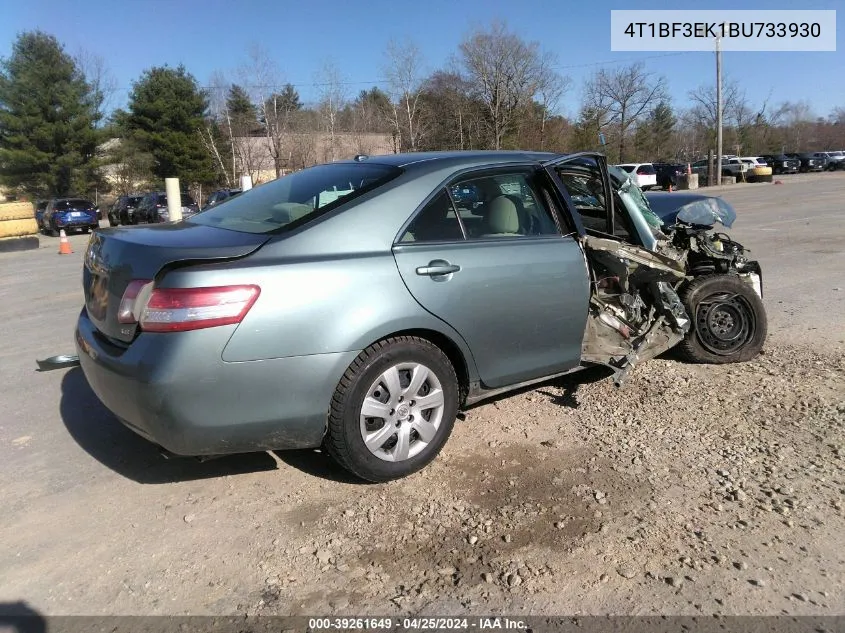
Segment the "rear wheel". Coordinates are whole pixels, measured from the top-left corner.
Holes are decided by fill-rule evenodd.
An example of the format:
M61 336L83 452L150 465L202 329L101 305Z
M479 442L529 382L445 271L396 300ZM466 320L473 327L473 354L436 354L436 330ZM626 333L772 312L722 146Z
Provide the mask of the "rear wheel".
M429 341L415 337L401 336L388 339L370 346L359 355L343 376L332 399L324 445L331 456L345 468L363 479L374 482L383 482L403 477L422 469L436 457L451 434L459 404L459 384L454 368L446 355Z
M767 318L762 300L750 286L734 275L711 275L698 278L691 282L681 294L682 301L693 321L691 329L678 347L685 359L699 363L723 364L749 361L758 355L764 344L767 332Z

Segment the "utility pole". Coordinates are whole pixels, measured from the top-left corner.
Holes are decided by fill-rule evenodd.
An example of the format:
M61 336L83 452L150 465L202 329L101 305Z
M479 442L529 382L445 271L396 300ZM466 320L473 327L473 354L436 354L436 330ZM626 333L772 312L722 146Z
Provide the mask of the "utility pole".
M716 183L721 185L722 171L723 139L722 135L723 121L722 84L721 59L721 37L716 37L716 86L717 106L716 119L717 132Z

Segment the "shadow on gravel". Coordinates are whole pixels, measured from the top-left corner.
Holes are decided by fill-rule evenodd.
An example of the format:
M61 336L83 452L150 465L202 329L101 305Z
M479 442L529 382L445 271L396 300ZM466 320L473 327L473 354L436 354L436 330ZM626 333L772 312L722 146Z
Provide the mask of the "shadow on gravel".
M280 461L310 476L328 480L333 482L359 485L372 483L354 476L340 466L327 454L319 450L308 450L273 451Z
M48 629L46 620L42 614L30 607L24 602L20 602L10 603L0 602L0 631L12 633L45 633Z
M60 412L63 421L71 436L88 454L118 474L142 484L162 484L273 470L277 468L276 461L266 452L226 456L204 462L191 458L164 459L154 445L123 426L102 404L91 389L81 369L75 368L67 372L62 381Z

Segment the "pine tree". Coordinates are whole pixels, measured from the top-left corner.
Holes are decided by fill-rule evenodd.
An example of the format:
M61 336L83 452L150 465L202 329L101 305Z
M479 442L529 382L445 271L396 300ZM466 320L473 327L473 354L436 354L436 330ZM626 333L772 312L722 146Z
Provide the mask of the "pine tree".
M126 120L127 134L138 147L152 155L154 160L153 173L157 178L179 177L185 185L212 183L215 178L212 158L203 143L202 136L208 104L207 96L201 91L194 77L181 64L178 68L158 67L147 70L134 85L129 101L129 113Z
M650 113L647 122L647 126L649 133L649 151L654 155L648 158L650 160L663 160L669 158L669 150L677 120L670 105L664 101L660 101Z
M602 114L595 109L588 106L583 106L579 115L579 117L573 129L572 144L573 144L572 151L584 151L601 149L599 137L602 127Z
M100 136L96 128L98 117L95 95L75 63L55 37L40 31L22 33L14 43L11 56L0 63L0 183L25 195L36 197L87 195L98 182L96 150Z

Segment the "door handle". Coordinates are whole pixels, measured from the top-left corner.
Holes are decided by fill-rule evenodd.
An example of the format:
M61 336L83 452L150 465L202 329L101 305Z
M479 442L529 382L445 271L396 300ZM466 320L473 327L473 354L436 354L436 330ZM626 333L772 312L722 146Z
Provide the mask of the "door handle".
M416 274L423 276L431 276L448 275L460 271L460 266L451 264L444 260L433 260L426 266L416 268Z

